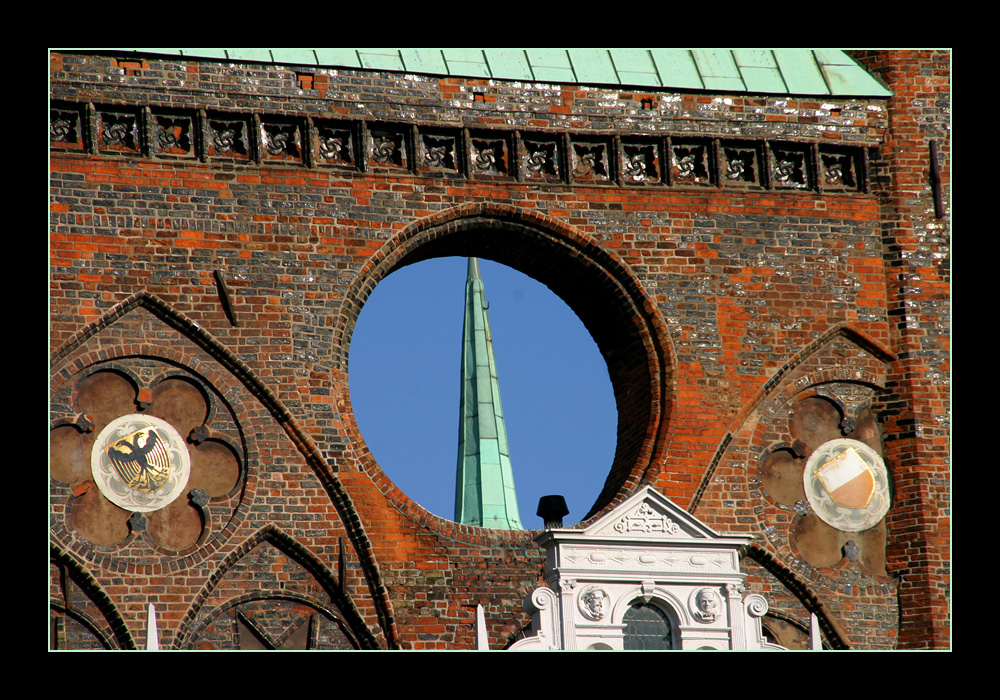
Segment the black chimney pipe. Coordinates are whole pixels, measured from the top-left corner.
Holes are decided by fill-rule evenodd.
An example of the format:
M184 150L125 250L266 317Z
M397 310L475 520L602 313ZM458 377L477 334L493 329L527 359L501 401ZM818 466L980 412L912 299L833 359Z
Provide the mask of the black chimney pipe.
M544 529L561 528L563 525L563 517L569 513L569 511L564 497L560 495L549 495L540 497L536 514L544 520Z

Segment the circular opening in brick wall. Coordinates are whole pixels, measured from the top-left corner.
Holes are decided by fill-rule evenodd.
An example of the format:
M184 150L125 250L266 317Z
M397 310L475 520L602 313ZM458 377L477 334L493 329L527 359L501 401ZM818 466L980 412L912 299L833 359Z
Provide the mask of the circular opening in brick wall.
M556 493L565 496L570 512L563 524L574 524L588 513L603 489L616 452L618 413L607 364L586 327L566 303L543 284L517 270L489 260L480 260L513 472L523 527L540 530L542 522L535 514L539 497ZM359 428L374 458L399 489L427 510L445 519L453 519L459 434L462 337L468 257L442 257L403 267L382 280L365 303L352 335L349 374L352 406Z
M371 262L345 292L344 303L334 328L333 365L349 371L359 354L352 344L357 322L369 297L381 282L396 271L427 260L454 256L465 258L472 256L506 265L543 284L572 310L585 328L605 363L617 410L617 436L613 460L605 472L604 484L584 519L588 519L628 497L641 484L654 482L665 464L662 458L674 395L673 359L670 347L663 342L669 335L637 273L605 248L554 219L498 204L471 204L450 210L415 224L385 243L371 258ZM397 486L383 478L385 473L361 432L359 457L384 494L402 510L410 509L410 500L400 500ZM353 411L344 417L351 432L359 427ZM457 462L458 408L456 404L453 437ZM581 518L574 510L566 522Z

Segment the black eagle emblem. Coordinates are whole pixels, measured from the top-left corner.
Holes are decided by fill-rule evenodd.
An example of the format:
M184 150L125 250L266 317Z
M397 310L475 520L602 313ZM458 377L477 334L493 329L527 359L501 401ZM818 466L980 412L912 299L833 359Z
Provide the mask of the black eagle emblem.
M153 493L161 488L170 476L170 459L166 447L156 431L151 428L146 428L119 440L107 448L107 454L117 474L132 489Z

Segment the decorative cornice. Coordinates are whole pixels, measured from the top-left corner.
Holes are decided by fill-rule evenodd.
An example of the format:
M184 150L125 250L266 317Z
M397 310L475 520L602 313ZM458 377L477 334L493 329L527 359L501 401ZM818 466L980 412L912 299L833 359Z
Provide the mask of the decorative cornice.
M136 105L54 102L50 104L50 145L53 152L78 153L104 157L135 157L161 161L242 164L249 166L285 166L350 173L379 173L533 184L641 188L689 188L730 191L834 192L851 193L868 192L866 147L833 141L809 141L680 133L582 132L472 128L432 124L320 118L306 115L270 114Z

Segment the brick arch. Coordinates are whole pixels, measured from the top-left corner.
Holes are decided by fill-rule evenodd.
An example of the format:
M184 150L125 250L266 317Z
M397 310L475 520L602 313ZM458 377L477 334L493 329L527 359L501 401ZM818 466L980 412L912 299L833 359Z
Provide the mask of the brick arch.
M863 331L847 325L841 325L833 328L812 342L774 372L771 379L763 385L754 398L747 402L730 424L730 431L736 433L751 413L756 410L762 403L780 387L787 375L804 364L807 360L820 352L839 338L843 338L852 344L869 353L884 364L895 360L895 355L886 347ZM859 380L880 387L884 382L884 377L866 377ZM852 380L839 376L835 372L826 380ZM809 383L818 383L821 379L816 379Z
M50 562L64 572L63 581L62 600L50 599L50 607L61 613L74 618L90 630L107 649L136 649L135 642L117 607L106 592L89 571L85 568L69 553L50 543ZM82 612L74 609L66 600L67 594L65 586L71 582L76 585L94 605L102 617L100 621L92 619Z
M822 398L843 411L842 405L816 390L817 386L832 382L863 385L877 390L885 385L885 367L895 356L881 344L864 332L848 325L839 325L830 329L777 369L772 376L743 407L732 423L702 479L687 511L697 513L719 469L728 478L735 478L752 494L757 493L751 474L767 454L778 449L797 450L784 408L804 398ZM743 556L759 565L773 577L810 612L817 614L829 647L835 649L852 648L857 644L838 623L849 606L860 605L858 590L870 586L880 586L891 591L895 585L891 578L868 572L862 576L845 561L822 569L807 562L788 540L789 536L783 529L771 540L776 511L785 510L781 517L795 518L790 502L781 506L768 500L763 510L758 507L763 503L751 495L744 513L758 520L753 527L764 532L765 536L747 549ZM868 354L863 360L824 363L821 357L833 351L839 342ZM856 586L853 594L844 595L840 592L851 585ZM885 605L887 616L895 614L893 604ZM778 437L776 426L780 421L785 438ZM708 501L706 511L719 506ZM811 572L808 577L802 573L807 569Z
M188 648L192 641L197 639L200 632L222 613L242 603L271 598L280 598L304 602L338 620L350 630L352 641L364 648L375 649L379 648L377 640L367 627L352 600L334 574L294 538L272 525L267 525L256 532L228 555L193 601L180 627L175 646L180 649ZM334 607L312 596L280 588L252 590L225 602L206 619L193 627L206 602L229 572L260 544L270 544L303 568L329 597ZM398 637L391 611L386 611L390 623L388 636L390 647L398 647Z
M895 360L895 355L881 343L862 331L847 325L838 325L813 341L775 371L772 376L742 408L732 420L715 453L704 473L687 510L692 513L696 512L702 497L715 474L716 469L728 451L734 439L765 401L783 391L799 394L802 390L787 382L791 373L800 368L812 357L821 352L839 338L843 338L852 344L869 353L878 361L885 364ZM884 386L884 373L879 375L867 373L863 376L842 376L836 369L825 373L807 375L806 385L810 386L827 381L850 381L880 387Z
M471 204L460 206L411 225L389 241L369 259L348 292L334 328L335 335L331 359L334 369L346 372L351 336L362 307L378 283L398 268L432 258L451 256L484 258L512 267L546 285L573 310L592 336L608 366L619 418L615 457L604 486L587 519L622 500L642 484L654 482L663 459L656 458L662 452L674 394L673 355L665 325L635 274L609 249L551 217L501 204ZM379 479L379 488L405 512L414 511L413 504L385 479ZM344 417L357 444L365 445L350 411ZM365 446L361 451L362 460L377 473L382 473Z
M237 402L238 392L225 390L241 387L263 404L267 413L281 428L312 469L337 510L370 591L374 609L385 635L395 644L398 638L387 589L369 537L353 503L342 483L312 438L277 396L250 367L203 328L157 296L147 291L140 291L126 298L105 314L83 328L50 355L50 380L54 387L70 381L73 376L94 366L113 364L117 358L136 356L152 357L183 368L226 396L226 401ZM137 309L145 310L182 335L206 353L228 373L209 372L204 362L183 351L162 343L124 342L89 347L86 342ZM145 572L155 575L196 565L209 560L222 549L221 537L204 544L192 553L166 563L142 565ZM97 549L76 550L73 555L83 558L88 566L110 568L118 565L113 556ZM73 538L60 528L53 528L49 535L59 544L71 542ZM234 403L230 407L235 415L245 415L248 411ZM243 502L248 505L253 502L253 491L248 489Z
M757 545L751 544L742 555L758 564L772 575L811 613L816 614L819 624L825 638L824 645L839 650L852 648L853 644L847 634L838 623L836 613L830 611L818 597L811 586L799 575L777 559L769 552Z

